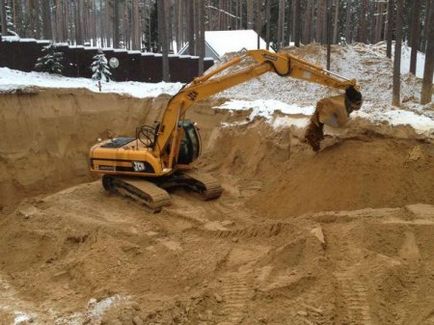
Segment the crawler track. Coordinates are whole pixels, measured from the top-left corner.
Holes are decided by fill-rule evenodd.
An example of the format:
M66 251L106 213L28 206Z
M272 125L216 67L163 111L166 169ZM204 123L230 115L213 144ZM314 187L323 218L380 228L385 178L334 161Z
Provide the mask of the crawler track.
M103 180L103 185L106 190L113 192L117 192L138 202L141 203L153 212L157 212L161 211L162 207L166 206L170 204L170 195L165 190L146 180L137 178L117 177L104 175Z
M223 190L217 180L208 175L190 171L176 174L163 179L156 180L155 183L145 179L130 177L124 177L108 175L104 175L102 180L103 186L108 192L115 192L141 203L146 207L153 212L159 212L165 206L170 205L170 196L166 190L173 188L180 187L186 188L198 194L199 197L204 200L210 200L215 199L221 196Z
M210 200L215 199L220 197L223 191L223 190L220 184L216 179L209 175L200 173L193 171L189 171L182 174L182 178L184 179L185 185L187 187L193 191L198 193L203 200Z

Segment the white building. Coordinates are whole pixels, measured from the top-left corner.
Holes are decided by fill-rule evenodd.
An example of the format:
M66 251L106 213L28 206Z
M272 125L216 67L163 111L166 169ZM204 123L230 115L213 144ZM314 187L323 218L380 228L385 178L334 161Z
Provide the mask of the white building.
M225 31L205 31L205 57L210 57L218 61L224 54L228 53L241 51L243 49L251 50L258 49L258 36L259 40L260 49L266 49L266 42L261 38L258 35L254 30L229 30ZM189 44L187 43L178 53L178 55L184 55L188 54Z

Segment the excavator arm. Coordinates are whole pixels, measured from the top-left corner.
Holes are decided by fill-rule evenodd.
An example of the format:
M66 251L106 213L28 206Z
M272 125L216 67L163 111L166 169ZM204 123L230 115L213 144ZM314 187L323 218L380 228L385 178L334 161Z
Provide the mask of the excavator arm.
M357 88L356 81L347 79L313 64L307 62L295 56L288 53L275 53L265 50L253 50L251 51L246 51L240 55L235 57L215 70L194 79L191 83L186 85L174 96L170 100L163 115L154 146L154 155L165 159L167 167L172 168L179 146L180 138L179 121L183 119L187 110L196 102L200 101L227 89L262 75L268 72L273 72L283 77L291 77L338 89L346 89L351 86ZM251 64L239 71L231 73L222 74L222 72L228 71L230 67L235 66L250 58Z
M205 200L219 198L223 190L218 181L209 175L203 174L191 168L191 163L196 160L200 152L200 137L193 123L185 119L186 112L194 103L234 86L272 71L280 76L296 78L339 89L345 89L345 96L337 96L341 100L336 105L336 99L327 107L343 109L351 108L356 101L351 101L351 93L356 92L356 82L337 75L302 60L290 54L280 53L276 54L265 50L246 51L215 70L197 78L182 88L176 95L171 98L163 114L161 122L157 128L141 127L136 130L136 137L120 137L100 142L90 149L90 167L92 171L103 175L102 180L103 186L107 191L116 192L142 203L152 211L158 211L171 202L167 190L178 187L182 187L195 192ZM312 116L312 124L307 139L314 144L322 140L322 115L317 112ZM350 105L343 104L349 98ZM323 99L319 102L327 106ZM239 71L238 67L247 65ZM236 67L237 72L229 68Z

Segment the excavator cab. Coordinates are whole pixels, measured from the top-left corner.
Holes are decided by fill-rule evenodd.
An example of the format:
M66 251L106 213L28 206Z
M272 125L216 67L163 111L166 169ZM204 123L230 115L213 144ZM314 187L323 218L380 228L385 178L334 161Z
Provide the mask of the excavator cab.
M180 144L180 148L177 162L179 164L183 164L187 165L191 163L197 159L200 155L201 151L201 138L195 123L190 120L181 120L179 123L179 127L183 129L183 137Z

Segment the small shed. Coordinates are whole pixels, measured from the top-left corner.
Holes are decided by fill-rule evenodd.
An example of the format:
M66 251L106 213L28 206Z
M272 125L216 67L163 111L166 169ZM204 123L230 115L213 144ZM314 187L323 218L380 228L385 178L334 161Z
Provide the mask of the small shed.
M253 30L227 30L223 31L205 31L205 57L209 57L219 61L221 57L227 53L233 52L237 52L243 49L251 50L258 49L258 36L259 38L259 49L266 49L266 42ZM178 55L184 55L189 53L189 44L187 43L178 53Z

